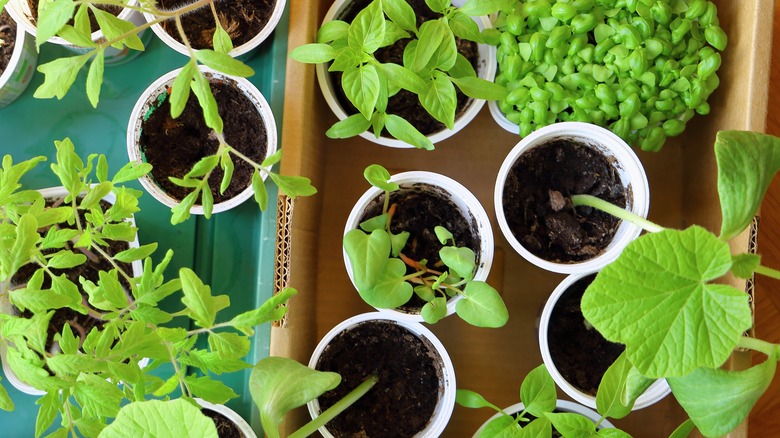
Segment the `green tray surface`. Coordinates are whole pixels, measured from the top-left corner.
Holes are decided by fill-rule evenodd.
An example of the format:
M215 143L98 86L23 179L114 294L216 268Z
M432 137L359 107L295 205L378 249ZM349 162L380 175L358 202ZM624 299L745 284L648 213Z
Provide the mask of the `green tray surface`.
M141 93L158 77L185 64L186 58L166 46L153 34L145 51L126 63L106 67L100 102L97 108L90 106L85 93L86 66L82 71L66 97L59 101L55 99L43 100L33 98L34 91L43 82L43 75L37 71L25 93L9 106L0 109L0 156L10 154L16 163L39 155L48 156L48 161L41 164L22 181L26 188L37 189L60 185L47 166L56 159L54 141L69 137L75 144L77 153L84 157L93 152L107 155L111 174L127 163L126 132L131 111ZM193 268L215 294L229 294L232 306L220 315L226 320L239 313L255 308L272 295L275 252L276 214L275 208L276 188L269 184L269 206L263 214L251 199L235 209L215 215L209 220L194 216L184 223L174 226L170 224L170 210L146 193L141 197L141 211L136 216L140 243L159 242L159 247L153 257L158 262L169 247L175 253L167 272L171 275L183 267ZM276 30L247 62L256 72L250 79L267 99L276 118L277 130L281 133L288 23L286 10ZM16 406L13 412L0 411L1 437L33 437L38 408L35 397L17 391L4 378L1 384L6 387ZM258 433L262 431L257 410L253 405L248 387L250 370L216 376L240 395L226 404L247 420ZM256 331L247 361L253 363L269 354L270 327L266 325ZM41 47L38 65L72 53L61 47L47 43ZM162 306L174 312L182 307L177 295ZM186 327L192 322L178 318L174 322ZM140 183L134 182L129 186L142 190ZM170 369L161 368L160 374L170 373Z

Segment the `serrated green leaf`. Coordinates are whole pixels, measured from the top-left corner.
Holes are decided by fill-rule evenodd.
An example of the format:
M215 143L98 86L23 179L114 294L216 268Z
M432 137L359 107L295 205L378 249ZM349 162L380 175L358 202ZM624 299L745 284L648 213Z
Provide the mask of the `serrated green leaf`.
M197 69L197 65L194 60L189 61L177 75L172 84L169 100L171 108L171 117L178 118L182 113L190 94L191 87L193 87L193 80Z
M89 54L84 55L58 58L45 64L39 65L37 70L45 75L43 84L38 87L34 93L34 97L42 99L56 97L60 100L65 96L77 77L79 71L86 63L89 59Z
M87 374L80 374L77 379L75 387L73 389L73 395L81 407L83 415L88 418L115 417L119 411L121 403L124 397L122 391L114 384L104 378L98 376Z
M200 326L206 328L213 326L217 312L228 305L227 296L212 296L210 287L204 284L193 271L187 268L182 268L179 272L184 296L181 300L189 310L191 318Z
M198 191L193 191L186 196L180 203L171 209L172 214L171 219L171 223L174 225L181 223L188 219L190 216L190 211L194 205L197 200Z
M64 296L72 303L81 303L81 295L78 289L78 287L64 275L57 277L51 277L52 286L51 287L52 292ZM75 306L68 306L84 315L87 310L74 305Z
M8 278L14 274L18 269L29 261L35 250L36 243L40 240L40 236L37 231L38 227L36 218L29 214L25 214L19 219L16 229L16 238L11 249L9 256L8 265L4 264L3 267L10 266L2 274L1 278Z
M400 117L392 114L388 114L386 120L385 127L392 136L417 148L432 150L434 149L434 145L427 137L422 134L407 121Z
M376 68L372 65L363 65L358 67L347 69L342 76L342 87L347 97L355 106L366 119L371 119L373 113L379 96L380 86L379 77Z
M59 346L61 351L66 354L75 354L79 347L79 340L75 337L71 328L70 324L64 324L60 335L58 339Z
M564 436L568 438L589 438L596 433L596 425L590 420L582 415L571 413L547 413L543 414L551 421L553 427L557 430Z
M42 312L51 309L56 309L73 306L81 302L80 298L76 303L72 296L56 293L50 290L18 289L10 291L10 299L13 304L23 310L28 309L33 312Z
M89 68L86 83L86 92L91 104L95 108L98 106L100 91L103 83L104 63L104 51L101 47L97 52Z
M232 399L239 396L234 391L223 383L206 376L203 377L185 376L185 383L190 389L194 395L212 403L219 404L223 404Z
M412 32L416 32L416 18L414 10L405 0L383 0L381 3L382 8L387 17L400 27L405 30Z
M118 241L131 242L134 240L137 233L137 228L133 227L129 222L123 222L114 224L108 223L102 226L101 234L103 238Z
M385 21L380 2L372 2L359 12L353 20L348 30L348 43L351 48L368 53L372 53L380 47L384 38L385 30Z
M439 72L435 72L434 78L429 84L426 93L420 96L420 102L429 114L439 121L443 123L451 130L454 126L455 111L457 104L457 98L455 89L452 83L447 76Z
M359 291L372 289L377 283L385 269L391 249L391 242L388 234L381 230L375 230L369 235L358 229L347 232L343 240L344 248L349 258L356 287Z
M60 354L47 358L46 364L51 370L59 375L66 376L78 376L79 374L97 371L101 369L107 369L105 365L102 365L92 358L81 354L64 354Z
M35 216L37 221L37 227L42 228L55 224L60 224L68 220L73 214L73 209L69 207L57 207L55 208L48 208ZM65 230L50 229L46 233L66 232ZM78 233L78 230L67 230L71 233Z
M457 248L459 247L446 246L439 251L439 255L443 263L451 270L459 276L468 279L473 278L476 258L475 254L471 249L464 247Z
M47 2L42 2L39 5L38 18L36 24L37 35L36 42L38 48L45 42L57 34L62 27L73 17L76 7L76 3L72 0L55 0Z
M36 401L36 404L40 406L37 413L35 429L35 438L39 437L53 424L58 412L59 398L57 394L53 392L44 395Z
M57 35L64 39L69 43L79 47L95 48L99 45L91 39L91 33L88 28L86 32L82 32L75 27L67 24L61 28Z
M290 58L303 63L316 64L329 62L335 59L339 52L333 47L331 45L325 44L311 43L313 44L307 44L297 47L290 52Z
M10 412L14 410L15 406L13 401L8 394L4 386L0 385L0 409Z
M79 205L80 208L85 209L91 209L98 208L101 200L110 193L113 187L112 182L102 182L88 189L86 194Z
M163 397L169 394L179 387L179 382L180 382L178 374L174 374L165 381L165 383L154 391L153 390L153 395L157 397Z
M430 324L434 324L447 316L447 302L445 298L441 297L437 297L423 305L421 311L421 315L426 323Z
M249 77L254 75L254 70L243 62L225 53L218 52L210 49L201 49L195 51L195 58L202 63L213 69L233 76L244 77Z
M193 76L193 80L190 85L197 98L200 105L203 110L204 118L208 127L221 134L223 130L223 122L219 114L216 101L210 87L209 81L200 70L195 69Z
M204 187L201 193L201 204L203 208L204 217L207 219L210 219L213 209L214 202L212 193L210 187Z
M138 364L132 361L128 363L114 362L108 362L108 372L124 383L128 384L136 384L140 381L142 372Z
M168 322L172 320L172 316L164 311L151 305L145 304L138 304L136 308L131 311L133 318L139 321L155 325Z
M315 187L311 185L311 181L309 178L301 176L292 176L270 173L269 175L273 181L284 194L293 199L297 198L299 196L310 196L318 192Z
M124 37L111 45L117 49L122 49L124 45L131 49L143 51L144 47L143 43L135 31L136 25L132 22L121 19L109 12L96 8L91 9L106 39L112 41Z
M260 411L260 417L264 432L271 438L279 438L278 427L287 412L305 404L337 386L342 378L336 373L316 371L300 364L293 360L281 357L268 357L259 361L252 371L249 382L249 386L253 401Z
M233 359L244 357L249 352L250 346L249 338L235 333L225 333L211 332L208 337L208 343L211 350L215 351L223 357Z
M179 357L181 364L191 367L199 368L205 372L216 373L214 374L230 373L246 369L252 366L240 359L228 359L221 356L217 353L204 350L190 350L188 355Z
M47 265L49 268L58 269L68 269L85 263L87 259L84 254L77 254L67 250L62 250L55 254L52 258L48 260Z
M753 324L747 294L729 286L708 283L728 272L731 267L731 254L727 244L702 228L695 226L684 230L668 230L643 236L628 245L619 258L602 270L584 294L581 305L583 314L608 340L625 344L628 358L641 374L653 378L685 375L701 366L718 367L726 360L742 334Z
M120 252L115 255L114 259L121 262L130 263L137 260L141 260L149 256L156 251L158 245L156 242L149 244L143 245L136 248L130 248L126 250Z
M556 406L556 402L557 396L554 382L545 365L542 364L527 374L521 385L520 397L527 412L539 418L543 418L544 413L553 412Z
M504 326L508 320L509 316L506 306L497 291L485 282L477 281L472 281L467 284L463 292L463 299L459 300L456 306L456 312L463 320L474 326L495 328Z
M215 169L219 162L219 156L215 155L210 155L202 157L190 170L185 176L185 178L193 178L205 176Z
M413 286L404 279L406 271L406 265L399 259L392 258L386 260L383 270L378 277L372 287L362 289L358 287L358 292L365 302L370 305L377 308L394 308L403 305L411 299L413 292Z
M329 138L340 139L353 137L366 131L371 125L371 121L365 118L362 114L358 113L337 122L326 131L326 136Z
M169 401L161 401L155 400L131 403L123 407L114 421L101 432L98 438L124 438L146 436L189 438L218 438L215 423L208 417L201 413L200 409L184 399L178 399Z
M233 49L233 43L229 35L226 30L222 27L221 23L217 20L216 22L215 20L216 28L213 38L212 44L215 51L227 54Z
M253 327L264 323L281 319L286 312L286 308L280 308L279 306L286 303L291 297L297 294L297 290L293 288L286 288L281 291L270 298L258 308L242 313L233 318L228 324L237 327Z
M96 419L86 418L79 418L74 420L74 424L79 432L84 436L89 437L97 437L100 433L106 426L105 422Z

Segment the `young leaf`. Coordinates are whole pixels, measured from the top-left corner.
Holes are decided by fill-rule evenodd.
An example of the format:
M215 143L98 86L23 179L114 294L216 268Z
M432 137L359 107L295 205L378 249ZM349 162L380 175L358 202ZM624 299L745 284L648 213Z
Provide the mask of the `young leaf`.
M421 311L421 315L426 323L430 324L434 324L447 316L447 302L445 298L441 297L437 297L423 305Z
M473 19L461 12L455 12L450 18L449 25L454 35L461 39L473 41L479 43L484 43L484 39L477 24Z
M667 379L675 397L701 433L707 436L719 436L726 435L744 421L750 411L772 381L777 365L776 359L772 356L762 363L743 371L728 371L719 369L699 368L688 375Z
M443 248L438 252L443 263L455 273L462 278L473 278L475 265L475 254L471 249L463 247L458 248L449 246Z
M348 232L343 239L344 248L349 258L355 283L358 290L369 290L375 286L387 263L391 248L391 242L388 234L381 230L375 230L371 233L367 234L357 228Z
M416 32L416 18L413 8L404 0L382 0L381 5L384 12L390 20L403 29L412 32Z
M220 187L220 194L224 194L228 187L231 181L234 170L234 165L231 157L229 153L227 153L220 156L220 165L223 171L223 176Z
M244 357L249 352L250 346L249 338L235 333L223 333L214 332L209 333L208 340L209 348L213 351L215 351L222 357L230 359L236 359Z
M343 120L337 122L326 131L326 137L337 139L349 138L360 134L366 131L371 125L371 121L365 118L362 114L358 113L350 116Z
M201 192L201 204L203 208L204 216L206 219L210 219L212 213L214 201L213 200L213 196L210 187L205 187Z
M692 431L696 427L691 419L687 419L671 434L669 438L687 438Z
M456 312L463 320L474 326L495 328L504 326L509 319L508 311L498 292L486 283L479 281L472 281L467 284L463 292L464 297L456 305Z
M208 417L201 413L200 409L183 398L169 401L154 400L130 403L122 408L114 421L101 432L100 438L122 438L132 436L165 436L181 438L218 438L215 423Z
M157 248L158 244L156 242L154 243L148 244L140 246L137 248L131 248L120 252L114 256L114 259L121 262L130 263L137 260L141 260L145 258L150 256Z
M213 46L215 51L222 53L228 54L233 48L233 44L231 39L229 35L222 26L220 22L216 19L216 29L213 38Z
M425 0L426 5L434 12L443 12L451 4L449 0Z
M52 37L73 17L76 6L76 2L72 0L52 0L54 1L43 2L39 3L38 20L36 24L37 32L36 44L38 48Z
M421 299L426 302L430 302L436 298L436 296L431 286L423 285L419 285L414 287L413 292Z
M336 49L330 45L324 44L311 43L297 47L290 52L290 58L303 63L316 64L329 62L335 59L335 58L338 53Z
M668 230L643 236L629 244L618 259L604 268L585 292L581 304L583 315L608 340L625 344L629 361L645 376L655 378L684 375L701 366L718 367L727 359L742 334L752 325L751 312L746 294L730 286L707 283L728 272L731 267L731 254L727 244L702 228L694 226L684 230Z
M100 48L97 52L89 68L86 84L86 92L92 106L96 108L99 101L100 90L102 86L104 69L104 49Z
M14 403L8 394L4 386L0 385L0 409L4 410L9 412L15 409Z
M186 196L180 203L171 209L172 214L171 219L171 224L175 225L183 222L190 217L190 210L194 205L197 200L197 196L200 191L193 191Z
M227 323L234 327L239 328L251 328L264 323L281 319L287 311L286 307L280 307L288 301L293 296L297 294L297 290L289 287L284 289L277 294L270 298L258 308L239 314Z
M199 69L196 69L194 73L194 79L191 85L192 90L195 94L202 109L207 126L218 133L222 133L223 129L223 122L219 114L216 101L211 91L209 81Z
M399 259L392 259L387 259L384 265L384 269L374 283L371 288L358 288L358 292L365 302L370 305L377 308L394 308L403 305L411 299L413 292L413 287L404 278L406 271L405 263Z
M497 411L501 409L489 402L481 395L471 390L457 389L456 392L456 403L461 406L468 408L480 408L489 407Z
M83 32L72 26L65 24L58 33L59 36L75 46L90 48L94 48L98 46L98 43L94 42L91 37L91 33L88 28L87 31Z
M260 210L263 211L267 208L268 200L268 196L267 191L265 187L264 181L259 171L260 170L255 169L252 176L251 180L254 196L255 201L259 206Z
M551 422L553 427L560 432L562 436L576 438L578 437L589 438L596 433L596 425L590 420L582 415L571 413L546 413L544 414Z
M355 106L366 119L370 119L375 109L375 106L379 96L380 86L379 77L376 68L372 65L363 65L358 67L349 69L345 71L342 77L342 87L347 97Z
M197 65L194 60L190 60L181 70L174 80L171 88L171 92L169 100L171 107L171 117L175 118L179 117L182 113L189 97L192 82L197 69Z
M553 436L552 433L552 426L550 420L543 416L538 418L525 425L518 436L518 438L545 438Z
M364 63L369 61L371 57L363 52L347 47L345 47L337 52L336 57L328 68L328 72L344 72L350 69L358 67Z
M185 176L185 178L195 178L205 176L215 169L219 162L219 157L216 155L208 155L200 159Z
M35 432L35 438L39 437L53 424L58 412L59 400L58 393L51 392L44 395L36 401L36 404L40 405L36 419Z
M191 375L185 377L185 383L190 389L194 395L215 404L223 404L232 399L238 396L232 389L220 381L211 378L206 376L202 377L196 377Z
M392 114L388 114L386 120L385 126L390 134L394 137L415 147L428 150L434 150L434 145L427 137L422 134L407 121L400 117Z
M432 69L437 69L445 72L451 69L456 64L458 52L455 37L450 28L446 26L443 26L444 32L438 48L433 54L427 66Z
M139 163L129 162L124 165L114 176L111 181L116 184L135 180L147 174L151 171L152 167L149 163Z
M20 267L28 262L34 253L36 243L40 240L40 236L37 232L38 227L36 218L30 214L25 214L20 218L16 228L16 239L13 243L13 246L7 260L8 263L3 263L2 267L10 266L6 271L0 272L0 280L3 280L13 275Z
M360 229L368 233L370 233L375 230L384 230L387 225L388 216L387 212L378 216L368 219L364 221L359 224Z
M641 392L633 391L633 397L629 397L627 393L629 391L628 384L629 375L634 367L627 359L624 351L613 364L608 369L605 373L599 386L596 399L597 409L600 414L604 416L619 419L623 418L630 413L637 397L652 384L654 380L645 378L641 384Z
M281 175L273 173L269 173L269 175L273 181L281 191L289 197L293 199L299 196L310 196L318 192L311 184L311 179L301 176L293 176Z
M750 279L759 265L760 265L761 257L755 254L740 254L732 256L732 272L737 278Z
M435 234L442 245L446 245L448 241L454 239L452 233L442 226L436 226L434 229Z
M287 412L305 404L326 392L335 388L341 382L341 377L336 373L316 371L298 363L293 360L281 357L267 357L258 362L252 371L249 382L249 387L253 401L260 411L260 417L264 432L271 438L279 438L278 426Z
M390 192L398 190L400 186L394 182L390 182L391 176L388 170L378 164L371 164L365 168L363 175L366 180L373 186L385 191Z
M56 97L61 100L64 97L76 78L80 68L84 66L89 59L90 54L59 58L42 65L38 66L37 70L45 75L44 81L34 93L34 97L42 99Z
M716 135L715 150L718 168L718 191L721 204L722 216L721 239L726 240L731 239L745 229L752 220L774 175L780 168L780 139L769 135L751 132L721 131Z
M76 384L73 390L74 396L82 408L82 412L85 417L99 418L100 417L115 417L119 411L121 403L124 397L122 391L114 384L104 378L98 376L87 374L82 374L78 376Z
M448 27L440 20L430 20L425 22L420 26L420 30L418 36L418 43L414 52L414 57L410 67L414 72L418 72L424 69L428 64L434 54L440 46L442 41L450 31Z
M515 4L515 0L469 0L458 10L462 13L471 16L476 16L487 15L501 11L511 11Z
M597 431L596 436L606 438L632 438L631 435L619 429L613 428L604 428ZM670 438L674 438L672 435Z
M365 8L358 13L348 29L348 45L353 49L368 53L372 53L379 48L384 38L385 30L385 21L383 12L381 8L381 2L377 1L373 1Z
M229 75L241 77L249 77L254 75L254 70L249 66L225 53L218 52L210 49L201 49L195 51L195 58L202 63L211 68Z
M213 326L216 314L220 310L225 308L229 303L226 296L212 296L210 287L202 282L193 271L187 268L181 268L179 273L182 283L182 289L184 296L181 300L189 310L191 318L201 327L208 328Z
M379 65L381 73L385 76L390 83L419 95L422 95L426 93L428 86L424 80L419 75L400 65L392 63L383 63Z
M475 99L496 100L503 99L507 94L507 89L504 87L495 83L476 77L461 77L463 78L450 77L449 80L453 82L464 94Z
M86 210L98 208L101 200L112 191L113 185L109 182L102 182L93 187L89 188L87 193L84 197L79 205L79 207Z
M331 20L320 27L316 36L316 43L323 44L337 40L347 38L349 24L341 20ZM292 57L291 53L290 57Z
M406 38L410 38L410 34L404 30L398 25L391 21L385 21L385 35L380 47L384 47L391 46L399 40Z
M68 269L85 263L87 259L84 254L77 254L67 250L62 250L54 255L48 262L47 265L49 268L60 269Z
M449 129L453 129L454 125L455 110L457 106L457 100L456 91L452 83L445 74L435 71L434 78L429 84L425 94L420 96L420 102L429 114L439 121L445 124Z
M525 428L521 429L513 417L505 415L502 415L488 423L478 436L478 438L520 438ZM532 438L546 438L551 436L551 434L545 435L537 435ZM546 421L549 425L549 420Z
M543 417L544 413L553 412L555 408L557 395L554 382L545 365L542 364L527 374L522 383L520 395L521 400L524 404L525 410L530 414L539 418Z
M111 46L121 50L124 44L131 49L142 51L144 50L144 45L137 33L132 33L136 28L135 24L119 18L115 15L109 12L96 8L91 9L104 35L107 40L113 40L126 36Z
M398 257L405 246L411 233L404 231L397 234L390 233L391 241L391 253L392 257Z

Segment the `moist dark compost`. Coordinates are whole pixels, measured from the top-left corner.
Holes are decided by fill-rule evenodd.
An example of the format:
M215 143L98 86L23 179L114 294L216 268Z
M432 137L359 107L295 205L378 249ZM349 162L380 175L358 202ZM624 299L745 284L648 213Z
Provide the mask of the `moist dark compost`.
M627 194L617 171L606 157L591 147L572 139L560 138L534 148L520 156L508 173L503 192L504 212L511 232L527 250L536 256L552 262L571 263L595 258L609 245L621 222L611 215L589 207L572 208L570 197L576 194L588 194L598 197L621 207L625 207Z
M457 246L471 248L478 257L480 250L480 241L473 231L477 229L474 217L466 218L446 193L437 187L425 184L417 184L410 187L405 187L390 193L390 205L396 205L396 209L391 221L390 231L395 234L407 231L410 235L405 246L402 250L402 254L416 261L428 260L427 266L433 270L442 271L447 267L441 262L439 251L443 248L434 231L436 226L442 226L452 233ZM371 203L360 220L360 222L381 215L385 197L384 193ZM403 311L419 312L425 302L414 293L409 302L399 308ZM417 270L407 265L407 274L413 274ZM479 264L479 258L475 262Z
M215 1L213 5L222 27L228 33L235 47L244 44L259 34L269 21L276 3L276 0L231 0L229 1ZM213 48L213 36L216 29L214 13L209 5L182 16L181 20L184 31L192 47L198 49ZM159 7L164 10L174 10L193 2L189 0L159 0ZM162 23L163 29L176 40L183 43L174 20L169 20Z
M14 50L16 39L17 25L6 11L3 8L0 12L0 40L3 42L0 45L0 74L2 74L8 66Z
M439 399L442 370L434 358L438 356L431 345L391 321L371 321L362 323L336 336L325 349L316 366L317 370L337 372L342 376L342 382L337 388L319 397L320 408L323 412L372 375L378 376L378 382L370 391L344 412L328 423L327 427L334 437L406 438L411 437L425 428L432 416Z
M160 105L141 123L140 148L147 162L153 166L151 174L156 183L172 197L182 200L192 189L178 186L169 181L170 176L183 178L201 158L215 154L219 147L219 142L205 122L202 110L195 95L191 93L183 113L174 120L170 114L170 103L167 95ZM226 142L232 147L255 162L260 163L265 155L267 147L267 134L261 116L250 99L245 96L232 80L212 80L211 85L224 126L223 134ZM224 194L220 194L220 186L223 175L222 167L217 165L208 180L215 204L236 196L249 186L254 168L243 160L233 157L234 171L231 182Z
M99 5L98 8L105 11L117 16L120 14L123 8L121 6L113 5ZM90 22L90 28L91 32L94 32L100 30L99 25L92 11L90 10L87 11ZM27 0L32 14L35 21L39 20L38 19L38 10L39 0ZM72 17L67 24L72 25L75 23Z
M209 409L204 408L200 411L212 420L216 427L219 438L245 438L245 436L235 423L220 413Z
M595 277L595 273L579 280L569 287L560 297L551 314L547 336L551 357L556 367L566 381L578 388L582 392L595 396L602 378L604 374L625 349L623 345L608 341L594 328L586 323L581 311L580 304L583 294Z
M417 95L407 90L401 89L398 93L389 98L386 113L400 116L409 122L424 135L430 135L446 129L445 125L432 117L422 105ZM403 66L403 54L406 47L412 39L406 38L398 41L392 45L378 49L374 54L377 60L383 63L394 63ZM477 71L479 60L478 45L474 42L456 38L458 52L466 58ZM416 13L418 29L423 22L439 18L441 14L431 11L423 0L407 0ZM335 72L333 77L334 89L338 100L343 109L350 115L355 114L359 112L345 95L341 85L342 72ZM360 11L370 4L370 0L355 0L339 19L350 23ZM457 96L456 119L465 109L471 99L455 87ZM390 137L386 130L381 134L386 137Z

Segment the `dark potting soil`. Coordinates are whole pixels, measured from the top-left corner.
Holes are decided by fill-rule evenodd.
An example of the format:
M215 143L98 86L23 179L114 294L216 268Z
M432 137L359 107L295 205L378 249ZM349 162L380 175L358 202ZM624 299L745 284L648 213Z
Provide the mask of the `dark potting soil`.
M217 429L218 436L221 438L245 438L244 435L235 423L220 413L209 409L204 408L200 411L213 421Z
M55 335L62 332L62 329L66 323L70 325L76 336L86 336L93 327L102 327L102 322L88 315L83 315L69 308L62 308L54 311L48 327L46 347L47 351L52 351ZM80 293L86 298L87 294L81 289L80 276L97 284L99 280L99 272L113 270L113 264L101 257L97 257L96 260L89 260L81 265L68 269L50 269L57 276L64 275L79 288ZM37 265L27 264L19 269L17 273L11 278L11 288L23 287L39 267ZM108 247L102 249L109 254L114 255L129 248L127 242L107 240ZM132 267L130 263L118 262L119 268L132 277ZM49 289L51 285L50 277L45 275L42 289ZM102 200L101 206L105 212L112 205ZM120 276L120 281L126 290L130 290L129 284ZM32 317L32 312L24 311L19 314L27 318ZM51 205L60 199L46 199L47 205ZM80 211L81 222L85 222L84 212ZM60 250L45 250L45 254L58 252ZM73 250L72 245L67 245L64 249ZM64 228L76 229L75 224ZM39 230L39 234L44 235L45 230Z
M614 343L606 340L595 328L586 323L581 311L580 304L583 294L595 277L594 274L581 279L568 288L559 299L551 314L548 331L548 341L551 357L561 375L570 383L585 393L595 396L604 373L620 355L625 347L621 344Z
M396 210L391 220L391 233L398 234L404 231L411 233L401 253L415 261L427 260L427 267L437 271L444 271L447 267L441 262L439 251L443 248L434 231L436 226L442 226L452 233L457 247L468 247L478 255L480 251L480 241L473 231L477 228L473 217L466 218L446 193L437 187L425 184L417 184L410 187L404 187L390 194L390 205L396 204ZM361 218L361 222L382 214L384 199L384 193L369 205ZM399 308L403 311L419 312L425 302L414 293L411 300ZM407 275L416 272L414 268L407 266Z
M191 93L183 113L174 120L170 114L170 104L168 95L142 124L140 140L141 151L153 168L151 174L156 183L171 196L181 200L193 189L177 186L169 180L169 176L181 178L202 158L216 153L220 143L213 135L213 131L206 125L201 108L195 95ZM262 118L252 102L231 80L221 81L212 80L211 85L224 126L223 136L229 145L256 163L260 163L265 155L267 147L267 135ZM209 178L209 183L215 203L222 202L236 196L251 184L251 179L254 168L243 160L232 157L235 165L231 183L223 195L219 191L223 173L221 166L217 166Z
M117 16L120 14L123 8L119 6L113 5L99 5L98 8L105 11ZM38 10L39 0L27 0L32 14L35 21L37 21L38 17ZM90 27L92 33L100 29L97 21L92 11L88 10L88 15L90 22ZM67 24L73 25L74 21L72 18Z
M0 44L0 74L2 74L8 66L14 50L16 39L17 25L6 11L3 8L0 12L0 41L3 41Z
M413 436L427 426L438 402L442 372L436 360L438 356L432 346L391 321L372 321L359 324L335 337L325 349L316 366L317 370L337 372L342 376L342 382L337 388L322 395L319 400L322 412L330 407L370 376L378 376L378 382L370 391L349 408L327 424L328 430L336 437L407 438Z
M570 263L590 259L600 254L610 243L620 224L619 220L610 215L589 207L571 207L570 196L576 194L590 194L622 207L626 206L627 195L617 171L603 155L591 147L573 139L555 139L530 151L519 158L509 172L503 192L504 211L512 233L529 252L548 261Z
M398 115L409 122L424 135L430 135L445 129L445 125L430 116L420 102L418 96L411 92L403 89L388 99L387 113ZM381 48L376 51L375 56L381 63L392 63L403 65L403 54L406 47L412 39L406 38L398 41L390 46ZM441 17L441 14L433 12L427 5L424 0L406 0L414 9L416 15L418 28L424 22ZM456 38L458 52L466 58L476 70L478 68L479 56L477 43ZM359 112L346 96L341 86L342 72L335 72L333 77L336 96L343 109L350 115L355 114ZM370 4L371 0L355 0L350 8L344 11L343 15L338 19L351 23L359 12ZM469 97L463 94L456 86L457 104L455 113L457 118L463 112L470 101ZM385 129L383 136L390 137Z
M215 1L213 4L222 27L230 36L234 46L238 46L244 44L261 32L271 17L276 1L272 0L232 0L228 1ZM182 26L191 45L196 49L213 48L213 36L216 29L214 13L211 8L207 6L182 16ZM192 0L159 0L160 7L165 10L172 10L190 4ZM177 41L182 42L174 20L169 20L162 23L163 29Z

